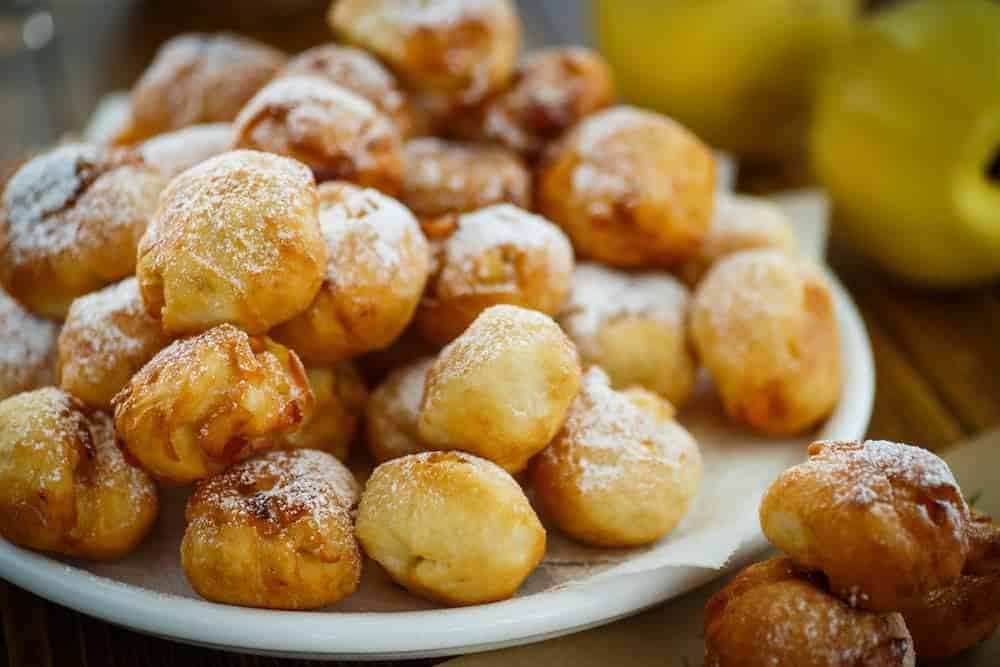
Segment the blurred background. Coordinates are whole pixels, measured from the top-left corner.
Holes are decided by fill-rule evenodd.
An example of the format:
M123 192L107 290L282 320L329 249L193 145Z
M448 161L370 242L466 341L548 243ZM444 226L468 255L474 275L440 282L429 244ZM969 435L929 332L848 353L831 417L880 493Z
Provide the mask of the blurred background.
M67 133L82 129L101 96L110 91L128 89L151 59L157 47L170 36L187 31L235 30L293 52L331 39L324 17L329 0L277 0L196 2L191 0L0 0L0 119L3 129L0 159L12 159L27 150L46 145ZM594 43L593 20L587 15L594 9L582 0L520 0L529 46L556 43ZM658 4L647 0L612 0L609 4L640 7ZM867 5L886 4L885 0L868 0ZM812 0L800 0L807 6Z

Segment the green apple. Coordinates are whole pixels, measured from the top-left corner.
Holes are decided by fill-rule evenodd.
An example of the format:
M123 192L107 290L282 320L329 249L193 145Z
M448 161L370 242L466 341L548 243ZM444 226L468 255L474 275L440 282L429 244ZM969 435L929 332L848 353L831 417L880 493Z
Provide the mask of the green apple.
M892 273L912 282L935 286L961 286L1000 277L1000 4L985 0L922 0L890 9L867 20L836 55L818 88L811 139L812 163L817 176L833 195L838 213L838 230L858 249Z
M860 4L858 0L597 0L594 11L601 48L614 69L624 99L669 114L714 145L745 157L770 159L791 156L803 149L812 87L818 67L832 48L849 34Z

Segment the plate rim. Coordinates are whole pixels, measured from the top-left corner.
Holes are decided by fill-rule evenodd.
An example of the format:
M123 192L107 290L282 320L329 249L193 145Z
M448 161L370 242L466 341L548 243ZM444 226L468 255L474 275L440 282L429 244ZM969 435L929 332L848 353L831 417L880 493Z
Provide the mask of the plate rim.
M678 596L719 577L745 563L768 546L760 531L740 547L725 568L673 567L603 579L490 604L460 608L397 612L320 612L249 609L167 594L101 577L47 556L19 548L0 538L0 577L44 598L77 611L146 634L220 649L299 657L364 660L430 657L479 652L509 646L530 643L609 623ZM831 284L842 348L847 360L843 394L837 408L818 434L822 438L863 438L869 424L875 396L875 368L870 342L861 314L840 281L824 267ZM391 616L392 631L387 633L387 616Z

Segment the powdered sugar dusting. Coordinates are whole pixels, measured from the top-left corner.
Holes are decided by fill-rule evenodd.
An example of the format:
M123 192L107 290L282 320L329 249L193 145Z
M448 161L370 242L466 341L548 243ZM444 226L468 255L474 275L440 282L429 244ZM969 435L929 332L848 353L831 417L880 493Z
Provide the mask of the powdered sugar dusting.
M53 382L55 378L55 354L58 325L35 316L25 309L4 291L0 288L0 398L22 391L33 389Z
M198 485L188 507L208 510L205 518L243 524L263 521L285 527L302 518L322 525L334 520L341 522L348 519L360 496L359 485L348 469L330 454L316 450L300 449L288 451L274 451L241 463Z
M405 245L412 245L426 249L426 242L416 220L410 211L396 200L370 188L361 188L340 183L321 185L320 227L328 249L327 280L335 286L355 282L364 274L370 275L381 284L386 284L395 279L404 260ZM349 248L352 254L348 256L342 251Z
M366 52L356 48L339 45L324 45L307 50L291 60L282 72L282 76L293 76L307 75L320 76L365 98L387 113L394 114L400 111L405 105L405 97L399 89L394 76L380 63Z
M509 305L497 305L484 310L466 331L442 350L432 372L438 384L445 386L454 379L467 376L475 368L489 363L511 349L536 343L551 345L553 329L561 334L552 319L537 311ZM429 384L424 396L424 409L429 410L435 400L434 384Z
M79 195L93 177L101 156L100 148L81 144L66 144L34 158L21 167L9 181L4 192L3 202L10 239L10 250L16 253L15 261L23 261L26 257L43 252L58 252L71 246L76 240L77 229L58 214L68 207Z
M568 461L575 470L581 491L588 492L622 482L629 468L636 465L667 465L677 469L696 447L691 436L678 425L661 420L637 406L626 395L611 388L607 375L598 367L592 367L584 374L580 394L575 400L557 441L563 441L573 453ZM554 450L546 450L541 456L554 456Z
M569 335L579 345L586 345L595 337L603 325L620 317L637 316L659 321L668 326L679 328L685 326L690 299L690 292L671 275L664 273L631 274L590 263L577 265L573 278L573 287L568 301L559 319Z
M60 340L64 377L68 363L91 383L102 383L107 372L113 369L125 359L132 359L138 368L168 341L161 331L159 322L148 315L140 294L137 281L132 277L94 293L76 299L71 306Z
M506 201L527 208L531 202L531 177L528 170L516 155L502 147L488 144L455 142L431 137L423 137L406 142L403 154L404 166L402 199L422 218L470 211Z
M276 79L259 91L241 112L233 124L237 127L243 126L263 109L270 108L286 109L289 113L286 122L294 135L300 123L307 123L313 119L324 123L329 116L330 110L340 109L360 119L369 120L378 114L376 107L367 99L345 88L332 83L325 79L314 75L295 75Z
M217 265L212 256L224 256L248 276L261 275L277 269L282 260L280 249L282 230L273 228L276 222L296 217L305 209L306 198L302 196L314 181L305 165L282 157L254 151L231 151L202 162L174 179L161 199L161 206L143 244L154 244L162 233L165 249L181 243L183 251L166 253L160 258L167 263L187 263L196 257L209 266ZM244 291L239 276L228 276L240 292ZM205 255L205 247L212 247L212 255Z
M928 450L918 447L886 441L866 441L862 443L819 442L810 447L810 454L815 459L834 462L840 467L848 467L853 484L843 486L835 496L835 502L865 505L870 505L887 500L883 491L887 479L892 486L903 486L925 492L946 488L951 488L958 499L962 498L958 485L947 464L940 458Z
M459 219L457 230L447 240L444 247L447 265L456 267L468 274L475 274L477 260L492 249L512 248L521 251L533 250L544 253L551 263L550 272L555 275L566 275L572 270L573 262L572 248L568 239L560 229L546 219L509 204L499 204L462 215ZM476 290L490 289L508 291L517 288L517 272L511 272L507 282L490 281L488 285L480 281L476 282Z

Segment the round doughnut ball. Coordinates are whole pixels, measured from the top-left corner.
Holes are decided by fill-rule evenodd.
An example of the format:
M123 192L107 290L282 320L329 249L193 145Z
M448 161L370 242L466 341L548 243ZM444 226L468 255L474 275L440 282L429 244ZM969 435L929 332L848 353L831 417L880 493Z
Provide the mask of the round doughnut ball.
M208 123L190 126L155 136L141 143L138 148L147 164L165 176L171 178L205 160L230 150L233 142L233 132L231 123Z
M109 409L112 399L147 362L170 342L170 338L162 332L159 322L147 313L134 277L74 300L58 339L60 387L92 407Z
M698 286L691 301L690 336L701 361L711 374L727 414L733 419L760 432L775 435L798 433L812 427L831 413L839 401L842 385L842 363L837 322L832 295L825 279L814 265L772 249L738 252L718 262Z
M575 347L550 317L538 312L514 306L502 305L486 309L461 336L443 350L428 373L417 430L423 441L433 448L463 450L491 460L510 472L519 472L525 468L530 458L543 449L559 430L580 387L581 369Z
M520 45L520 21L511 0L469 0L458 2L447 0L338 0L331 5L328 19L331 26L344 40L372 53L392 68L409 87L468 106L478 102L506 83L515 65Z
M512 596L545 555L546 533L518 483L494 463L460 452L425 452L391 460L379 466L368 480L358 508L356 533L366 554L382 566L392 579L413 593L448 605L471 605L501 600Z
M509 204L500 204L459 216L450 226L454 231L439 230L443 235L434 244L434 266L414 321L416 328L428 342L444 345L461 334L484 309L497 304L510 304L554 315L560 311L569 292L574 264L572 247L560 229L543 218Z
M689 285L694 286L702 279L712 265L721 258L742 250L765 249L775 249L793 256L797 254L797 242L794 230L786 216L777 205L764 199L745 195L720 194L716 202L715 213L703 242L697 254L678 268L677 273Z
M136 262L136 247L154 213L165 180L133 151L80 144L66 144L41 154L25 163L7 182L0 207L0 282L9 293L32 312L51 319L63 319L74 299L134 273Z
M358 500L359 486L348 469L330 454L316 450L273 451L233 467L198 485L187 503L186 518L188 523L181 545L181 562L189 582L198 594L211 601L244 606L293 610L317 608L332 604L350 595L359 585L362 566L361 553L353 532L351 512Z
M128 464L115 443L114 424L107 413L86 410L80 402L59 389L50 387L16 395L0 402L0 535L14 543L33 549L93 560L115 559L131 551L148 534L157 516L158 502L155 484L145 472Z
M59 328L56 324L33 315L7 294L4 290L0 288L0 341L4 341L0 348L0 399L55 383L57 360L57 339Z
M310 366L305 370L315 398L315 407L311 415L306 416L298 428L280 437L282 447L288 449L314 449L328 452L342 461L347 461L351 445L356 434L368 400L368 391L360 375L352 363L344 362L331 366Z
M367 99L317 76L292 76L278 78L258 92L234 120L234 145L239 148L254 149L288 156L311 167L317 181L345 180L393 194L398 190L401 173L401 139L392 122Z
M531 207L531 174L516 154L502 147L488 144L448 141L431 137L411 139L403 147L403 173L400 198L425 225L446 224L440 218L473 211L495 204L510 203L526 209Z
M761 527L769 540L802 567L821 571L828 577L831 591L855 606L877 610L900 610L918 604L928 592L953 583L963 571L969 549L968 528L970 513L960 490L946 463L930 452L917 447L882 441L832 442L814 442L809 449L809 459L780 475L767 491L760 508Z
M688 333L689 291L673 277L664 273L631 274L589 263L578 265L574 273L570 295L558 321L576 345L585 364L596 364L608 373L616 389L637 385L657 393L676 406L682 405L692 393L697 373L697 364Z
M221 323L232 323L252 334L260 334L306 310L322 283L327 251L318 221L318 200L313 179L306 167L288 158L252 151L232 151L203 162L177 176L164 191L154 218L140 243L137 273L140 289L149 313L159 320L167 333L176 335L201 332Z
M970 521L967 532L969 543L969 551L965 566L964 572L970 574L986 574L1000 571L1000 527L993 522L992 518L970 507Z
M913 642L900 613L875 613L852 608L826 591L820 575L803 572L787 558L777 558L750 566L709 599L705 609L704 629L705 643L705 667L772 667L779 664L800 667L835 667L862 665L874 667L914 667L915 659Z
M482 131L485 137L499 142L531 159L540 156L549 143L558 138L568 129L587 116L611 105L615 97L613 80L610 67L599 54L589 49L580 47L559 47L539 50L527 55L516 69L510 86L487 102L483 115Z
M250 98L278 72L287 57L279 51L249 38L227 33L206 34L189 33L174 37L161 45L152 62L135 85L130 96L130 121L115 140L121 143L132 143L166 132L197 124L232 121Z
M686 513L700 486L702 464L699 449L693 437L670 417L672 409L666 404L661 408L647 409L648 402L664 402L647 393L645 400L634 401L630 396L611 388L607 375L597 367L592 367L584 374L580 393L573 403L566 421L552 443L533 459L530 470L531 483L540 508L564 532L575 539L594 546L615 547L636 546L656 541L673 530Z
M292 58L281 71L279 76L317 76L365 98L393 121L400 136L405 137L410 135L414 124L411 107L405 93L394 75L375 58L360 49L336 44L328 44L311 48Z
M426 449L419 434L418 423L426 380L435 359L427 357L395 370L373 391L366 409L366 439L369 451L376 462L380 463L392 459L421 452Z
M580 256L617 267L675 266L696 255L713 216L716 186L716 163L710 150L686 129L664 116L630 107L619 106L590 115L576 125L553 148L539 169L536 194L539 211L565 229Z
M254 338L230 325L221 325L197 336L176 341L153 357L113 400L117 428L123 448L159 481L170 484L187 484L213 475L263 449L271 449L281 444L277 436L293 429L313 412L315 401L305 371L296 354L265 337Z
M321 287L316 297L304 312L273 331L273 337L294 349L309 363L328 364L386 347L402 334L412 318L424 289L430 265L429 245L413 215L397 201L372 189L366 189L344 183L326 183L319 186L320 224L327 251L328 262Z

